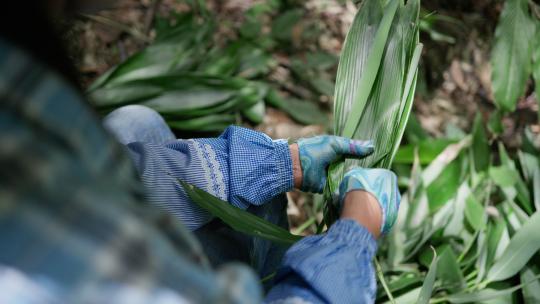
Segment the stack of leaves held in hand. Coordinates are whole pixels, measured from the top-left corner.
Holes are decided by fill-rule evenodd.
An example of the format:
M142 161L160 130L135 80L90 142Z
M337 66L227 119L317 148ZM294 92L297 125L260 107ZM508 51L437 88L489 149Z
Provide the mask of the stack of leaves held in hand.
M339 63L336 85L334 108L334 131L336 135L365 140L370 139L374 141L376 149L372 155L362 160L346 160L332 165L329 170L326 192L327 202L337 190L345 172L353 166L389 168L401 141L412 106L416 83L417 67L422 48L418 37L419 0L411 0L404 4L401 0L385 1L365 0L360 9L346 38ZM330 207L326 214L327 223L330 224L336 218Z

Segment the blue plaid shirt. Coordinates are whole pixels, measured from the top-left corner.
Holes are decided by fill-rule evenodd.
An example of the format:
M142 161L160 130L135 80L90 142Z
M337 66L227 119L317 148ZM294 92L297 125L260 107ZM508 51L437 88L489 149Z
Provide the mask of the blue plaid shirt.
M103 129L98 118L77 92L51 71L18 49L0 40L0 176L0 303L257 303L263 300L258 279L248 267L236 264L226 265L217 270L211 269L199 244L179 220L145 202L156 192L151 188L165 186L180 197L181 193L169 184L143 182L151 190L145 193L139 182L131 160L126 155L126 150ZM220 138L183 141L168 147L133 145L128 148L141 176L166 176L188 174L182 168L205 168L204 179L192 182L240 207L262 203L275 194L290 188L293 182L285 143L272 141L262 134L251 133L247 138L241 131L231 129ZM276 284L267 296L267 303L354 303L374 302L375 282L371 261L376 250L376 244L368 231L354 221L337 221L326 234L304 238L288 250L276 278ZM180 208L172 204L163 206L178 217L192 209L195 220L187 226L194 228L208 220L187 204ZM244 180L234 185L226 182L237 179L235 174L243 174ZM241 168L249 163L260 169Z

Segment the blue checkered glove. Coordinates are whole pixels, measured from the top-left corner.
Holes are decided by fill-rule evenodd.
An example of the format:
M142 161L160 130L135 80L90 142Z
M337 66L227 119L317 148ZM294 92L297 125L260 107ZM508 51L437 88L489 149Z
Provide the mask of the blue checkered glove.
M366 169L358 167L353 169L346 173L340 185L339 192L339 203L341 208L346 194L351 191L356 190L363 190L369 192L376 198L382 209L382 218L381 233L385 234L389 232L396 221L401 198L397 183L397 177L392 171L384 169Z
M297 142L299 149L299 156L302 169L303 178L301 188L302 191L322 193L326 182L326 170L329 165L343 156L349 157L362 158L367 156L374 152L374 147L372 141L364 141L352 140L347 138L335 136L324 135L306 139L301 139Z

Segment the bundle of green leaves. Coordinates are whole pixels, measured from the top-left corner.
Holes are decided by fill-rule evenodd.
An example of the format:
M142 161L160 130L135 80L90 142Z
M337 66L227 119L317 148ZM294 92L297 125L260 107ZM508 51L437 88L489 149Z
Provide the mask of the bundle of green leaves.
M346 171L355 166L389 168L401 141L410 113L415 92L417 68L422 46L418 41L420 2L416 0L410 0L406 4L402 1L390 1L366 0L362 4L347 35L342 51L337 74L334 107L334 134L356 139L373 140L376 148L372 155L361 160L349 159L332 165L329 170L325 195L328 201L332 201L332 194L336 192ZM327 204L328 208L325 217L327 224L331 224L335 220L336 216L331 204Z

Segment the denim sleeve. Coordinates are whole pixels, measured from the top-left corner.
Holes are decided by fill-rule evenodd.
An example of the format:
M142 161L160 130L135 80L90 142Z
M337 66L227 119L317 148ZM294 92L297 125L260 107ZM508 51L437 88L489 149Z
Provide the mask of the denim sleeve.
M293 188L293 179L292 162L287 142L283 140L273 140L266 135L252 130L233 126L226 129L220 137L216 138L177 140L164 144L134 142L127 145L131 157L147 190L147 199L175 215L191 230L195 230L210 220L210 215L190 201L179 183L179 179L190 183L244 210L251 204L260 205L270 200L277 195Z
M377 249L377 243L367 229L352 220L338 220L329 230L326 234L307 237L298 242L288 250L276 277L276 283L267 296L265 303L374 303L376 288L375 274L372 264L372 260Z

